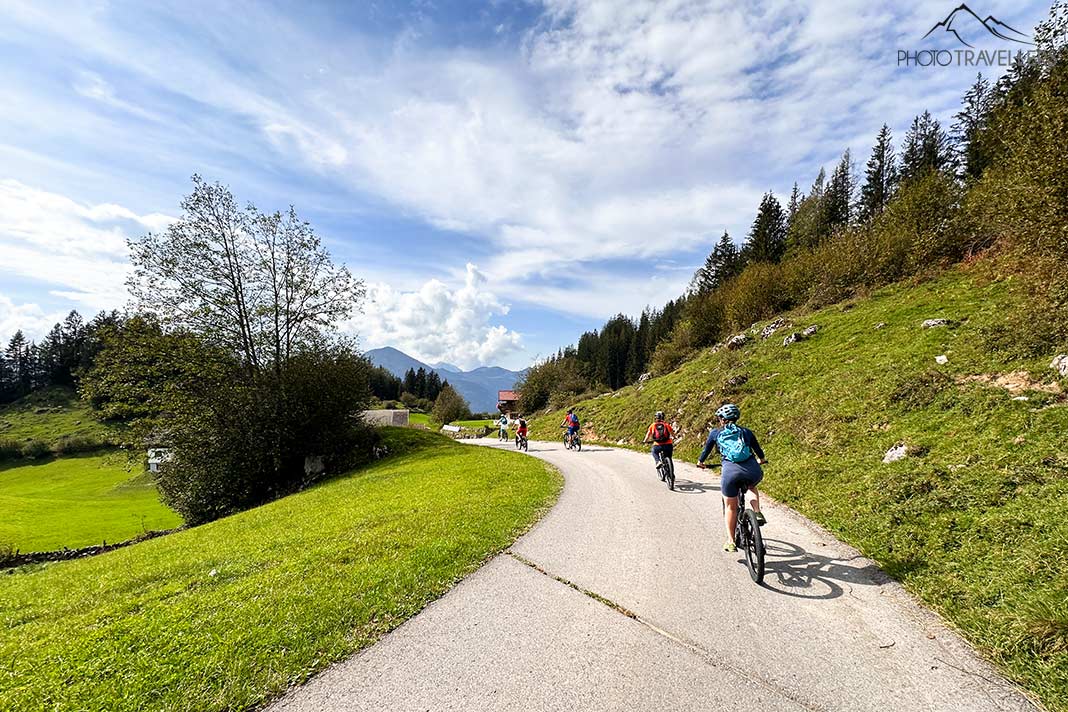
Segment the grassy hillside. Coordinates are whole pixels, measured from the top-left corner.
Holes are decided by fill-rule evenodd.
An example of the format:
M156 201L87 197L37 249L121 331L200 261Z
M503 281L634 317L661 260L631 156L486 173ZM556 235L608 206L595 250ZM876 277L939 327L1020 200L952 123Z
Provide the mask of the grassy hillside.
M744 424L755 430L770 458L764 487L771 495L831 529L872 558L953 623L1011 676L1038 694L1052 709L1068 709L1068 403L1048 366L1052 354L1028 360L990 349L987 336L1004 321L1007 307L1022 299L1009 283L987 283L977 269L960 270L921 285L901 284L879 291L870 298L808 314L791 315L792 325L764 341L757 337L740 350L706 351L666 376L577 404L587 438L622 444L637 444L656 410L663 408L682 430L678 457L694 460L716 407L726 399L740 403ZM552 412L532 424L535 437L556 439L562 414ZM812 338L783 348L783 336L813 324L820 328ZM888 449L899 443L909 445L911 456L890 465L880 462ZM941 317L954 321L951 327L921 329L923 320Z
M20 461L0 466L0 508L5 514L0 520L0 546L27 552L81 547L106 542L114 543L135 537L147 530L172 528L181 524L179 516L160 502L153 481L139 469L131 471L124 455L116 453L101 455L88 455L59 459Z
M429 433L400 429L387 431L387 441L394 454L372 466L241 514L89 559L23 569L4 577L0 598L0 709L217 710L249 708L367 645L423 608L491 555L505 547L552 502L561 484L558 474L539 461L521 455L462 445Z
M0 440L20 444L35 441L42 443L53 451L62 451L69 443L92 444L109 444L117 439L117 427L97 420L72 389L61 387L49 387L33 393L12 404L0 407Z

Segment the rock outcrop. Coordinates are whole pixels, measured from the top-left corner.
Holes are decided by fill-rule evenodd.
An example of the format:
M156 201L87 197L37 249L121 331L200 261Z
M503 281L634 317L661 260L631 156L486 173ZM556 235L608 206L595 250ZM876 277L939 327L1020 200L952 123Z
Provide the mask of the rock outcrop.
M936 318L932 319L928 319L922 322L922 328L926 329L940 327L945 327L951 324L950 320L943 318Z
M765 340L774 334L774 332L787 325L786 319L782 318L777 318L763 328L760 333L760 337Z
M1058 372L1059 375L1063 377L1068 377L1068 354L1062 354L1055 357L1051 363L1050 368Z
M749 341L749 335L742 333L732 337L726 342L726 346L728 349L735 350L739 349Z

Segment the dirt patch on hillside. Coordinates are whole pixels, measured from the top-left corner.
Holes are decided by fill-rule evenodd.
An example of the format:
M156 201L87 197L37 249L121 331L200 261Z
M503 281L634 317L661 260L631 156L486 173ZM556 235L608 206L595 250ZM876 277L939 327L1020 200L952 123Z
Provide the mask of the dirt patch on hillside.
M957 378L957 383L979 383L1004 389L1014 396L1030 391L1035 391L1053 394L1059 394L1063 391L1057 382L1044 383L1031 377L1026 370L1002 374L982 374Z

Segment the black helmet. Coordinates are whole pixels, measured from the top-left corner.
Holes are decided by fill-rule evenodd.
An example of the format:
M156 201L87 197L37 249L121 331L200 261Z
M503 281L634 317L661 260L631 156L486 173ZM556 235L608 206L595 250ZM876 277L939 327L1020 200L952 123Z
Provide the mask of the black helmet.
M655 414L655 420L660 421L664 420L665 418L665 413L662 411L657 411Z

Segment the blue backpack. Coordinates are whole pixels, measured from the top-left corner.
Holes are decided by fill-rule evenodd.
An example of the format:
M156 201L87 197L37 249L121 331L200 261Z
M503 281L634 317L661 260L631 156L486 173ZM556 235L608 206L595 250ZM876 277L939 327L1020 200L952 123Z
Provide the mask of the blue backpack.
M746 461L752 456L752 452L744 440L742 429L734 423L728 423L719 433L716 440L717 446L723 458L732 462L739 463Z

